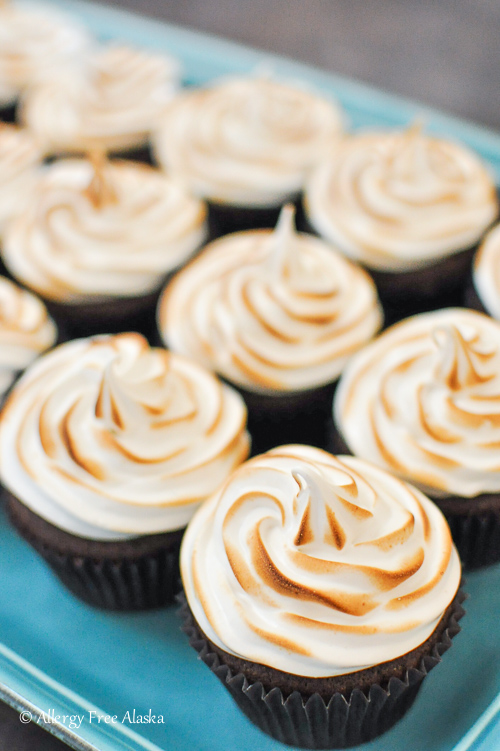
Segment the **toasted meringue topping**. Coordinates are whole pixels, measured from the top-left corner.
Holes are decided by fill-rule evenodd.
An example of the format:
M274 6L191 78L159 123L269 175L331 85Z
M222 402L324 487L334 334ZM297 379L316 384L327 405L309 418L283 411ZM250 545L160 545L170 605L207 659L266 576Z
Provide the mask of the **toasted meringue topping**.
M476 256L473 268L473 284L482 303L487 312L495 318L500 320L500 226L496 226L486 237L481 247Z
M86 196L97 211L109 205L117 204L119 201L117 191L110 177L109 170L107 169L108 163L105 152L101 150L94 150L90 152L89 157L93 170L92 178L85 192Z
M365 133L345 139L332 157L324 161L312 175L306 188L306 211L310 222L318 233L335 244L347 255L371 268L387 271L401 271L419 268L474 245L498 214L498 206L493 179L475 154L459 144L425 135L420 127L414 126L403 132L387 133Z
M0 123L0 234L4 229L7 221L14 215L22 212L26 205L36 180L36 168L42 163L42 151L30 132L9 124Z
M431 635L459 587L460 563L447 525L438 508L419 491L382 470L355 457L335 457L309 446L281 446L242 465L194 516L185 535L181 552L181 573L188 603L203 633L220 648L243 659L302 676L323 677L349 673L389 661L419 646Z
M70 63L80 59L89 46L87 34L70 20L56 12L53 8L22 3L2 2L0 6L0 105L10 104L28 87L43 80Z
M312 167L337 144L342 128L341 116L335 104L303 88L256 76L226 79L216 82L208 88L185 93L172 104L156 137L156 151L159 160L171 174L180 177L198 195L217 203L255 207L278 206L301 191L306 176Z
M158 348L151 348L139 333L78 340L61 346L37 362L17 384L0 418L0 475L3 483L26 505L49 522L76 535L92 539L117 539L183 528L200 502L218 488L231 471L247 457L249 449L245 406L239 395L192 361Z
M253 391L282 392L314 388L336 379L350 356L373 337L381 324L382 316L373 282L362 270L346 261L328 245L314 237L296 233L293 224L293 209L285 206L276 229L244 232L224 237L210 245L168 285L160 301L158 313L159 330L164 340L172 349L191 356L235 383Z
M206 210L202 202L188 195L183 189L161 173L147 166L130 162L104 162L94 155L94 165L85 160L65 160L54 163L39 178L30 204L21 216L11 223L6 231L3 252L4 261L14 276L46 298L72 303L118 297L133 297L147 294L158 288L166 275L189 258L202 244L206 235Z
M22 371L37 357L47 349L54 345L57 337L57 331L42 302L33 295L22 289L4 277L0 277L0 403L13 382L17 374Z
M31 91L26 98L23 107L23 118L44 145L48 152L79 152L98 147L110 150L121 150L135 147L145 143L150 132L157 127L177 89L179 70L177 62L163 55L155 55L124 46L115 45L98 50L81 65L62 70Z
M483 493L500 492L500 464L498 456L500 445L500 324L485 315L464 309L449 309L415 316L389 329L354 358L344 372L337 391L334 408L337 425L353 453L394 472L435 496L457 495L463 497L473 497Z

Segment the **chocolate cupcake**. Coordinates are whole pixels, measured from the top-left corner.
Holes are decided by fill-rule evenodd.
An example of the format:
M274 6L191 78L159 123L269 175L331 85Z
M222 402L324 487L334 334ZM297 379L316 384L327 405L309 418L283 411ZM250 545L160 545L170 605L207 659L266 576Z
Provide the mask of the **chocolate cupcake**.
M5 397L18 375L23 371L40 355L55 344L57 339L57 329L42 302L36 297L4 277L0 277L0 406L4 401Z
M276 230L254 230L226 236L207 246L198 258L178 274L166 288L159 301L158 324L160 335L169 348L192 357L236 386L247 403L254 451L258 452L289 439L322 445L335 382L349 358L373 337L381 325L382 316L374 284L365 272L335 252L332 247L315 237L296 233L293 224L293 206L284 208Z
M465 301L468 306L486 313L500 321L500 225L489 232L475 256L472 271L470 283L466 293Z
M351 452L396 474L419 487L435 501L447 518L464 564L474 568L500 560L500 475L498 457L500 442L500 323L480 313L463 309L446 309L412 317L390 328L351 360L342 377L335 397L334 414L337 429Z
M41 295L57 319L65 321L71 332L80 335L132 328L154 326L154 311L158 292L170 273L188 260L203 243L207 232L205 206L160 172L145 165L124 161L108 161L97 153L89 160L64 160L53 163L41 172L29 205L5 230L2 252L3 262L14 277Z
M211 220L217 234L256 228L275 226L282 203L297 200L310 169L324 157L338 141L342 130L342 117L335 103L299 85L274 80L261 76L223 78L205 88L186 92L173 102L155 138L155 152L158 160L171 175L178 177L188 185L194 194L208 200Z
M365 132L345 139L335 154L318 167L309 180L305 195L305 211L308 222L318 234L333 243L349 257L363 264L372 273L389 317L393 320L408 314L460 302L471 265L473 251L498 212L497 197L492 177L476 155L460 144L424 134L417 124L403 132Z
M8 219L17 213L21 213L29 199L30 194L36 181L36 172L42 161L42 152L39 145L30 132L12 125L0 123L0 239Z
M101 608L138 609L161 606L171 601L177 585L179 545L183 530L198 505L216 490L234 468L248 456L249 439L245 429L246 409L239 395L191 360L151 347L141 335L130 333L72 341L55 349L30 368L14 388L0 418L0 478L10 494L9 517L23 537L35 548L69 589L84 600Z
M112 45L99 49L82 62L58 71L43 83L31 89L23 101L22 118L43 144L47 153L58 154L72 152L85 152L90 149L101 149L114 152L120 152L147 148L150 132L157 128L168 105L177 90L180 70L178 62L164 55L153 54L122 45Z
M0 119L14 120L15 108L20 95L30 87L79 59L87 53L90 43L87 33L75 23L50 7L31 5L4 0L0 5Z
M181 573L187 605L184 615L192 643L247 716L265 732L284 743L307 748L341 748L368 741L391 727L411 705L425 676L438 661L458 629L456 621L461 617L460 563L446 522L438 508L416 489L374 466L355 457L334 457L318 449L298 445L279 447L242 465L191 519L181 548Z

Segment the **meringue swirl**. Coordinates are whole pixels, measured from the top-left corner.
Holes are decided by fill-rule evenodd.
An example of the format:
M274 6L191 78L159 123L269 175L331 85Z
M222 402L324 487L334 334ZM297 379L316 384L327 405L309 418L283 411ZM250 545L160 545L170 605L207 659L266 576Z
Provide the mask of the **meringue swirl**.
M336 424L353 453L401 476L436 497L452 496L471 497L500 490L500 465L498 459L500 443L500 324L483 314L463 309L446 309L409 318L389 329L352 360L344 372L337 390L334 406Z
M460 580L460 563L446 522L438 508L418 490L356 457L334 457L321 450L304 446L282 446L245 463L196 514L188 526L181 549L181 573L188 603L201 630L216 646L247 660L301 676L326 677L349 673L389 661L419 646L431 635L457 591Z
M32 135L29 131L9 125L0 122L0 232L2 232L8 220L15 214L23 211L36 180L36 171L42 161L42 152Z
M49 7L13 2L0 2L0 105L9 105L28 87L55 73L59 69L82 57L90 45L87 33L72 21Z
M83 301L146 295L159 287L167 274L187 260L202 244L206 235L206 210L202 202L188 195L182 188L158 171L145 165L119 161L93 164L86 160L62 160L51 165L40 175L30 203L23 214L10 223L6 231L3 250L4 262L14 276L46 298L71 304Z
M474 287L481 301L488 313L497 319L500 319L500 224L488 233L475 257L472 276Z
M124 46L115 45L98 50L82 64L60 71L30 91L24 101L22 113L23 119L38 137L48 153L66 151L79 152L98 147L110 150L123 150L142 145L146 142L150 132L157 127L178 87L179 65L175 60L163 55L155 55Z
M365 272L344 259L329 246L315 237L296 233L293 224L293 207L284 207L276 229L242 232L224 237L208 246L197 259L179 273L167 287L159 301L158 322L160 334L172 349L191 356L240 386L256 392L286 392L318 387L336 379L350 356L372 338L381 325L382 315L374 284Z
M477 156L462 145L426 135L416 126L402 132L378 132L355 135L345 139L333 156L316 169L306 188L306 211L309 221L318 233L338 246L343 253L371 268L385 271L397 271L421 268L442 258L473 246L496 217L498 209L495 187L492 177Z
M0 418L0 474L3 484L32 510L59 528L88 539L118 539L184 528L197 506L219 487L233 469L247 457L249 449L245 406L239 395L195 363L159 348L151 348L141 335L132 333L70 341L39 360L17 384Z
M3 400L6 393L14 381L18 373L22 371L43 352L53 346L57 338L57 330L55 325L42 302L32 294L22 289L6 278L0 276L0 404Z
M298 86L255 76L218 80L208 88L184 93L173 102L155 138L157 158L169 173L182 179L194 193L215 203L255 207L278 206L301 191L306 176L312 167L337 144L342 130L342 118L336 104Z

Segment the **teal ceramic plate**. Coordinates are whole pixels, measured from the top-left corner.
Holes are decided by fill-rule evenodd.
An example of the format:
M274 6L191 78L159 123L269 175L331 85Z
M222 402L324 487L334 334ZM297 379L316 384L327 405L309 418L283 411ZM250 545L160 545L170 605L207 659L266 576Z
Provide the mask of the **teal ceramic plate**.
M10 530L0 508L0 697L19 710L22 721L40 722L75 749L107 751L277 751L283 747L257 731L234 706L230 697L189 646L173 609L150 614L116 615L97 612L76 600L62 588L34 553ZM500 565L468 577L467 589L470 593L463 629L442 662L427 678L415 706L392 731L363 748L369 751L487 751L500 748ZM168 50L182 59L189 82L200 83L220 74L248 71L265 60L277 74L309 80L317 87L338 97L348 114L352 127L402 125L422 115L431 129L465 141L489 161L500 183L500 135L358 84L303 65L222 40L95 5L62 0L58 4L77 13L100 38L120 38L145 47Z

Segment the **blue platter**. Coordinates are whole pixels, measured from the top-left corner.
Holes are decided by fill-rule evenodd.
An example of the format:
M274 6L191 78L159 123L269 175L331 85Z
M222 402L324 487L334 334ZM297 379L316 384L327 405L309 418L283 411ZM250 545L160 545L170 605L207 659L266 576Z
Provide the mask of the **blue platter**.
M24 721L40 722L74 749L109 751L278 751L284 747L260 733L242 715L208 669L200 663L181 631L175 608L147 614L121 615L98 612L74 599L60 585L36 555L11 530L0 507L0 697L19 710ZM462 630L441 663L426 680L413 710L385 736L362 747L368 751L493 751L500 748L500 565L469 575L466 588L470 595ZM429 129L465 141L488 161L500 183L500 135L334 75L223 40L85 2L62 0L58 4L81 18L100 39L122 39L144 47L167 51L182 59L188 83L202 83L218 75L251 70L264 61L277 75L308 80L317 88L338 98L346 111L352 127L399 126L423 116Z

